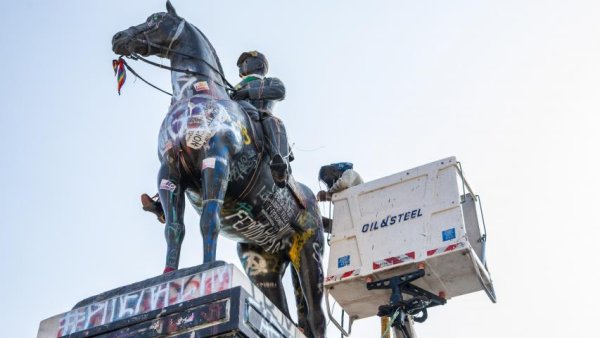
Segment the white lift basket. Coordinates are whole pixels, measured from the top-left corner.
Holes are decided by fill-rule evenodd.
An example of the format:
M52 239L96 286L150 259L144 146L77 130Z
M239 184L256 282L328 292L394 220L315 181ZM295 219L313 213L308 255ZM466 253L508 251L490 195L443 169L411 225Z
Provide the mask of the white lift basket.
M481 232L479 224L483 216L477 211L478 198L463 177L460 165L453 156L354 187L333 195L334 208L328 269L325 281L326 300L329 293L350 317L350 330L353 320L377 315L379 307L390 303L391 289L367 290L366 284L413 272L420 269L424 271L424 276L413 281L412 284L446 300L458 296L482 290L495 302L495 295L491 279L485 261L485 233ZM331 315L330 307L327 300L328 313L332 321L344 334L349 335Z

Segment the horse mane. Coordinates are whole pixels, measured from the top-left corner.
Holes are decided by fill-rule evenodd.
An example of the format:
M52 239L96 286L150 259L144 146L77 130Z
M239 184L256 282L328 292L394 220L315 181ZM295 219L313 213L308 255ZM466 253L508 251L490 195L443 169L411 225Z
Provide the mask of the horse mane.
M193 27L196 31L198 33L202 36L204 40L207 44L210 49L215 60L216 61L219 72L224 76L224 74L222 66L220 60L216 51L210 41L199 28L192 24L188 22L192 28ZM221 81L224 82L225 78L221 78Z

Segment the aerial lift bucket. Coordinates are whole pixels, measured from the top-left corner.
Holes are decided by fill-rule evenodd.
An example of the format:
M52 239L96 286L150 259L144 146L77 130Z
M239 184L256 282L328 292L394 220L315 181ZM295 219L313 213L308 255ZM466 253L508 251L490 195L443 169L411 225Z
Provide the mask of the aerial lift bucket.
M460 164L454 157L450 157L347 189L332 196L334 206L328 269L325 281L326 302L330 319L345 335L349 335L353 321L383 313L381 307L396 307L416 319L425 319L427 307L441 305L451 298L483 290L494 303L496 298L485 255L486 233L480 200L464 177ZM348 332L333 318L329 305L328 295L333 297L350 318ZM418 270L423 274L405 284L403 279L415 277ZM394 290L393 283L401 283Z

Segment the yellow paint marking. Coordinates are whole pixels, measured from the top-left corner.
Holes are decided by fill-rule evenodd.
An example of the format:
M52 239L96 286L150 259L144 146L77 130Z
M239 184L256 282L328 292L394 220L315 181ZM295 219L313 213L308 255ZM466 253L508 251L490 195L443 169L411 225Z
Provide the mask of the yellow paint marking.
M245 145L249 145L251 142L251 138L250 138L246 127L242 127L241 131L244 139L244 143Z
M300 234L295 234L292 240L292 245L289 251L289 255L293 266L298 270L300 266L301 255L300 253L305 244L308 239L314 235L314 229L310 229L305 232Z
M239 121L237 121L237 124L240 129L241 132L243 137L243 141L245 145L249 145L251 143L251 139L248 133L248 131L246 127L242 125L243 124Z

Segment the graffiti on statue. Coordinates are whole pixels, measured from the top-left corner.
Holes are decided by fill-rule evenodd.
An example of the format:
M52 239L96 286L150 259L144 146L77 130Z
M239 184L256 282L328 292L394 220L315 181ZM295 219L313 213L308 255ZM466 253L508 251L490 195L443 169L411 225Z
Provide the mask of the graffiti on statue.
M239 156L237 161L232 165L230 170L229 181L240 181L246 178L252 171L258 167L259 160L257 152L253 151L249 151L248 149L244 149L243 153Z
M117 33L113 38L113 51L120 55L143 59L142 55L153 55L168 59L170 63L173 97L159 132L158 149L160 164L158 175L158 191L165 221L165 236L167 243L165 273L178 269L182 241L185 234L184 215L185 195L200 214L200 228L203 239L203 263L215 262L219 233L238 241L238 254L252 282L289 318L289 313L282 284L282 277L289 262L297 292L298 322L307 337L323 337L325 332L325 317L320 304L323 296L321 259L324 239L320 212L314 195L309 188L295 181L289 169L289 147L283 123L273 115L274 102L285 97L285 88L279 79L266 77L268 63L265 56L255 51L243 53L237 63L242 81L236 88L226 81L220 61L210 42L200 30L177 14L171 3L167 1L167 12L152 14L145 22ZM254 136L265 134L268 141L256 142ZM84 316L74 321L84 323L89 319ZM263 133L248 133L260 127ZM141 300L133 296L127 304ZM126 305L124 312L137 310ZM120 300L114 300L115 308L121 305ZM86 311L105 311L94 308ZM265 258L263 265L258 256Z

